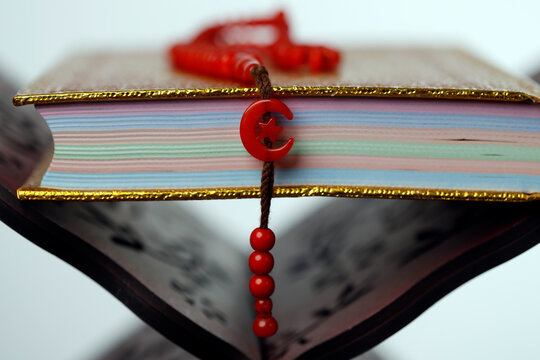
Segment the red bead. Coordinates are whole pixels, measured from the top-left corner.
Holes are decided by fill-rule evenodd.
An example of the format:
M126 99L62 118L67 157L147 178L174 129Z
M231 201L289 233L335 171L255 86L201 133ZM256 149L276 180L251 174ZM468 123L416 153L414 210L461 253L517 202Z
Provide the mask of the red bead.
M323 53L320 48L316 47L310 48L308 60L309 68L312 73L317 73L322 71L323 70L324 62L324 57Z
M252 295L257 298L266 298L270 296L274 291L275 286L274 281L271 276L267 275L254 275L250 280L249 284L249 288Z
M258 316L255 320L253 324L253 331L257 337L270 337L276 334L278 328L278 324L276 320L272 316L266 317L260 317Z
M262 64L262 60L256 55L252 53L245 52L235 53L233 60L232 75L238 79L245 82L252 82L253 80L250 74L251 69L255 66Z
M271 313L273 306L272 300L268 298L257 298L255 301L255 311L259 314L271 314Z
M180 69L207 75L228 78L245 82L252 82L253 80L249 72L252 67L258 65L262 64L260 58L254 53L248 49L245 49L240 52L237 50L213 46L202 43L188 43L186 44L178 44L172 47L170 53L174 66Z
M340 60L340 53L336 50L324 47L321 47L322 50L325 58L325 66L324 70L329 71L334 71L337 66Z
M275 242L275 236L272 230L266 229L256 228L251 234L250 239L250 243L252 247L255 251L263 252L267 252L274 246Z
M264 275L269 273L272 269L274 265L274 261L273 257L270 253L266 252L261 252L255 251L250 255L249 260L249 267L252 272L259 275Z

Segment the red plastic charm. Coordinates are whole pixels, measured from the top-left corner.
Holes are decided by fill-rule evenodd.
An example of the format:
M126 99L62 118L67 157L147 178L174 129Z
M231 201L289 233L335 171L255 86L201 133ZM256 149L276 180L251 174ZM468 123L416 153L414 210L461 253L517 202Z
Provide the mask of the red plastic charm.
M261 142L267 136L271 141L276 139L277 133L281 132L282 128L275 125L275 118L273 117L266 123L261 122L261 116L268 112L275 112L280 113L292 121L293 115L290 109L283 103L276 99L262 99L253 103L247 108L242 117L240 125L240 136L243 144L247 151L254 157L262 161L277 161L288 153L294 144L294 138L289 138L285 144L277 148L268 148ZM259 134L257 134L257 128L259 128Z

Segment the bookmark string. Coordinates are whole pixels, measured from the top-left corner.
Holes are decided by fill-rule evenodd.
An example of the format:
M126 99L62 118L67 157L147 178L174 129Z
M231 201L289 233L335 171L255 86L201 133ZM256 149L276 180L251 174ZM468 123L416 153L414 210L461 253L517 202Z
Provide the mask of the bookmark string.
M274 178L274 161L265 161L263 167L261 175L261 184L260 188L261 196L261 207L260 228L267 229L268 225L273 188ZM263 65L258 65L251 68L250 74L254 80L262 99L267 99L271 97L272 93L272 86L267 69ZM268 148L272 148L272 143L269 138L264 138L264 145ZM271 115L269 112L262 115L262 120L267 123Z

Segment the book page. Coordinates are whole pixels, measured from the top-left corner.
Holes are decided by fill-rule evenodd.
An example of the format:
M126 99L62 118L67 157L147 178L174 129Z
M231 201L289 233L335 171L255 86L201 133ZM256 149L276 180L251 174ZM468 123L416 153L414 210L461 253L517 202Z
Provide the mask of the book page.
M313 350L321 358L328 355L325 351L341 350L354 342L370 336L369 332L379 330L391 316L399 316L414 306L416 300L425 300L428 287L421 288L422 281L444 265L473 249L488 242L515 225L526 210L526 204L511 205L505 204L433 201L358 199L338 199L296 227L288 234L278 239L274 253L276 264L272 274L276 282L276 291L273 296L274 314L280 325L277 335L265 342L270 359L293 359L342 334L349 337L344 343L330 345ZM389 332L370 345L372 346L393 333ZM439 282L447 281L441 277Z
M45 122L35 110L33 106L21 108L16 108L12 103L12 98L16 91L12 86L0 77L0 183L10 191L14 193L26 180L35 168L42 157L52 143L52 138L51 133Z
M98 202L86 203L64 202L39 202L34 204L39 211L52 221L74 234L107 256L173 309L215 336L234 346L250 358L259 358L259 345L251 330L250 312L251 304L244 296L248 279L245 256L219 236L194 218L179 204L167 202ZM177 333L189 331L178 327Z

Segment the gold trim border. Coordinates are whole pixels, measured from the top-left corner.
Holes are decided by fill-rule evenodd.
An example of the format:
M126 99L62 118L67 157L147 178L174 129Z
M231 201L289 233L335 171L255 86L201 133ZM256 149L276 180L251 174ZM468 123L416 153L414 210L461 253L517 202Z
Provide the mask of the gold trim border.
M346 87L338 86L316 87L308 86L304 87L295 86L291 87L274 87L273 92L278 96L351 96L376 97L420 98L474 100L511 101L515 102L524 101L540 102L540 98L524 92L514 91L481 90L465 89L449 89L376 87ZM110 91L80 92L53 93L47 94L18 94L13 99L14 105L18 106L30 104L44 104L68 102L111 101L140 100L149 100L191 98L236 97L257 97L257 88L214 88L212 89L174 89L152 90Z
M500 202L528 202L540 199L540 193L531 193L499 191L441 189L430 189L399 187L366 187L344 186L278 186L274 187L273 197L296 197L319 196L358 198L362 197L371 198L390 198L409 199L442 200L487 201ZM63 190L57 189L24 187L17 190L17 195L20 200L86 201L122 201L126 200L139 201L172 200L234 199L247 198L260 198L260 188L254 187L217 188L193 189L119 190Z

